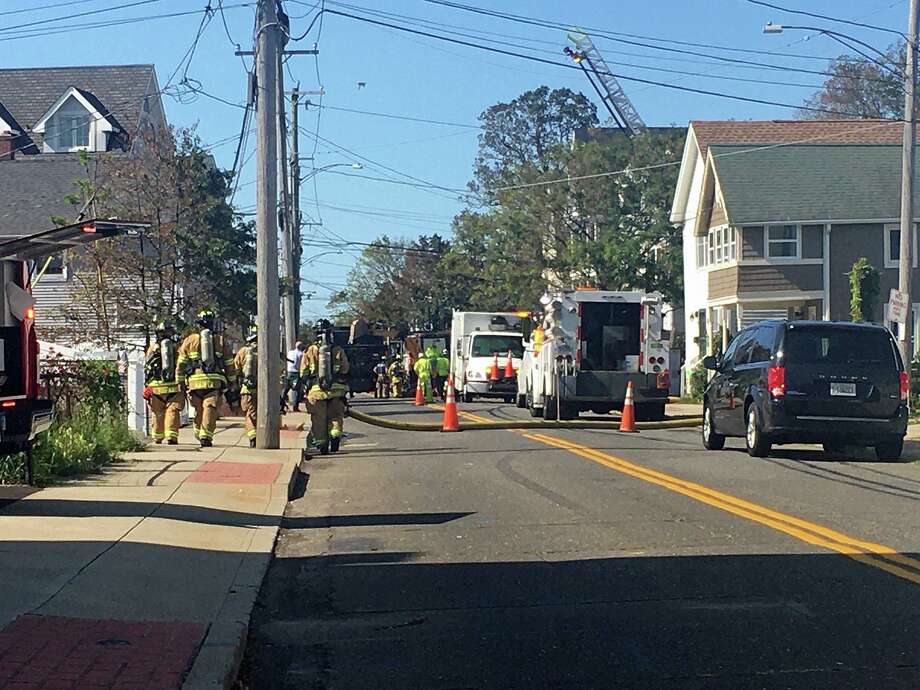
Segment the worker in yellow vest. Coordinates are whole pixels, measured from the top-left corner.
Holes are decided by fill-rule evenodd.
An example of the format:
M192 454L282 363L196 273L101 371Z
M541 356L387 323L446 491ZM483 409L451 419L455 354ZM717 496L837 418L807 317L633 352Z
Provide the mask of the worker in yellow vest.
M177 378L185 384L190 402L195 411L194 431L202 447L212 447L218 416L218 409L221 395L228 387L229 381L234 378L235 371L232 356L222 336L215 333L216 317L213 311L205 309L199 313L196 323L200 330L187 336L179 347L177 361Z
M252 325L247 336L246 344L241 347L234 358L234 367L237 374L237 380L239 387L241 409L244 416L246 434L251 448L256 447L257 383L257 360L258 356L257 347L257 327Z
M147 401L154 420L152 436L156 444L160 444L165 440L168 445L177 445L180 422L180 415L184 406L185 396L176 374L177 344L175 337L175 327L171 321L165 320L157 324L155 330L156 340L147 350L145 364L145 387L144 396Z

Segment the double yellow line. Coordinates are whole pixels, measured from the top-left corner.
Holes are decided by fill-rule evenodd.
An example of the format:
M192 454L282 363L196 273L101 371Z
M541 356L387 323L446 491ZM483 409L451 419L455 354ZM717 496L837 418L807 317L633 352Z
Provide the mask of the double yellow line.
M644 467L580 444L538 433L520 432L526 438L570 452L622 473L659 486L721 510L769 527L794 537L804 542L840 553L859 562L885 571L899 577L920 585L920 560L904 556L888 546L860 540L834 530L715 490L702 485Z

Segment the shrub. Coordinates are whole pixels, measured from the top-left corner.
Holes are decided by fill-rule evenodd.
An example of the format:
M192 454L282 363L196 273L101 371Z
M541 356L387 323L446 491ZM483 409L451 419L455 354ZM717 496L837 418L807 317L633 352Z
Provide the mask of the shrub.
M55 402L56 419L50 430L38 438L33 447L34 480L39 484L46 483L52 476L67 476L94 472L113 461L120 453L141 450L145 445L129 429L126 422L126 407L121 380L114 363L89 361L68 362L59 359L44 368L44 376ZM0 484L24 480L24 455L0 457Z
M702 401L705 390L708 383L708 370L699 362L691 371L689 377L689 397L695 401Z

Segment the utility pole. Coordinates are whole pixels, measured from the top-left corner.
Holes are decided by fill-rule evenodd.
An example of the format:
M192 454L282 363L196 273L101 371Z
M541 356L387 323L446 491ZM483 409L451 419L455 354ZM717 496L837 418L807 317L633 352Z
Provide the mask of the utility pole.
M296 338L297 325L295 319L295 296L293 292L294 266L292 237L293 227L287 165L287 130L285 120L286 108L282 66L283 51L279 50L277 58L277 120L279 148L279 167L277 173L280 181L282 202L279 213L282 228L281 233L281 265L286 284L283 301L283 349L285 353L293 349Z
M292 270L291 274L293 294L293 307L295 338L299 329L301 304L301 296L300 275L302 251L301 242L300 185L299 140L299 116L298 112L300 91L296 86L291 93L291 139L290 162L290 193L291 211L289 215L291 219L291 238Z
M912 263L912 259L914 171L915 163L915 95L917 56L918 22L918 0L911 0L910 4L905 69L905 102L902 147L902 177L901 196L899 272L898 289L904 296L908 305L912 303L910 298ZM908 310L908 315L899 336L899 347L902 359L909 376L912 361L911 340L908 334L913 322L912 310Z
M278 271L278 200L277 83L281 33L276 12L276 0L259 0L256 19L257 143L256 223L257 324L259 336L258 358L257 419L257 447L263 449L278 449L280 444L280 309Z

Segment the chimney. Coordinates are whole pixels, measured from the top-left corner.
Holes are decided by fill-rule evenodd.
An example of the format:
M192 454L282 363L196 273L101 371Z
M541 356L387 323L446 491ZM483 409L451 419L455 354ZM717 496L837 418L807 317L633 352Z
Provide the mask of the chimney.
M14 154L16 135L10 131L0 132L0 161L7 160L11 160L14 158Z

